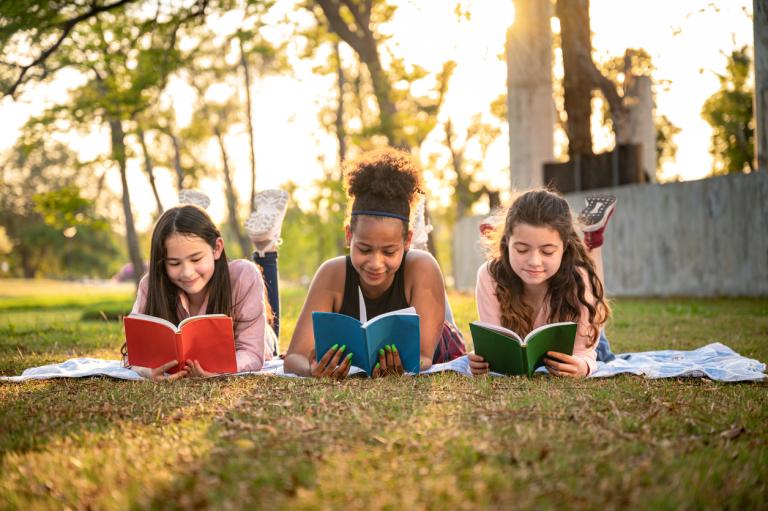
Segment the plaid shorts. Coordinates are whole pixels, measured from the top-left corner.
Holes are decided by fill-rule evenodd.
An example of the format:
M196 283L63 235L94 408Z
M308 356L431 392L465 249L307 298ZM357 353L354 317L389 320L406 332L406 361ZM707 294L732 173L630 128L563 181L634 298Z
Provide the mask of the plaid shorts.
M433 363L444 363L466 354L466 348L461 332L451 323L445 320L442 330L440 338L435 350L433 358Z

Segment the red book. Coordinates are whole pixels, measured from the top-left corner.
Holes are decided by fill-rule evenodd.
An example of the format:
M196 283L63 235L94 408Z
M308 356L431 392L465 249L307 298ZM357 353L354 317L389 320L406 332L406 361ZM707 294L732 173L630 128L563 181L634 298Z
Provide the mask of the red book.
M174 373L183 368L187 359L197 360L204 370L217 373L235 373L237 369L234 341L233 323L230 317L220 314L193 316L181 321L178 327L166 320L143 314L132 314L124 318L124 325L128 355L128 364L152 368L161 366L175 359L180 363L167 372Z

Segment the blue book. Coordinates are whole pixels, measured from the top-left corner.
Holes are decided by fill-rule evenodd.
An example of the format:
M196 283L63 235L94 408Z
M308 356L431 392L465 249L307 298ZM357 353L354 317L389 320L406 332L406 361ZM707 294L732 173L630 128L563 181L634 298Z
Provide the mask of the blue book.
M346 353L353 353L351 364L363 370L370 376L378 360L378 351L386 345L395 344L405 371L411 373L418 373L420 366L420 324L418 315L413 307L382 314L366 322L364 305L360 313L362 321L346 315L329 312L312 312L316 355L318 362L333 344L346 345Z

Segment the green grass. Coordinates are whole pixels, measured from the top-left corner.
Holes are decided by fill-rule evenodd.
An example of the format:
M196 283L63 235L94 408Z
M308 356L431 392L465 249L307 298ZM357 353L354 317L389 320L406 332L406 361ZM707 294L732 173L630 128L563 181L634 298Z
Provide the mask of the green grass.
M493 509L524 508L762 509L768 492L768 384L723 384L700 379L650 380L627 376L603 380L574 381L551 378L467 378L449 373L426 377L336 382L263 377L179 381L172 384L118 381L102 378L0 384L0 507L9 509L244 508L297 509ZM131 307L131 289L89 291L73 284L41 297L34 288L27 297L17 282L11 295L0 280L0 374L18 374L25 368L78 356L115 358L123 339L118 321L81 320L83 310ZM768 361L768 299L626 299L616 301L608 335L616 351L696 347L718 340L753 358ZM305 290L288 288L283 294L282 348L286 348ZM452 293L451 302L462 330L475 315L472 296Z

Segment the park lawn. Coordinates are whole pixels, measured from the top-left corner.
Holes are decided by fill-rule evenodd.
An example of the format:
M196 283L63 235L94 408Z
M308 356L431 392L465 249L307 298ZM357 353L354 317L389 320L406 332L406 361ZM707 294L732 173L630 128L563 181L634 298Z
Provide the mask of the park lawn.
M768 486L768 384L721 384L701 379L649 380L630 376L579 381L551 378L468 378L450 373L426 377L336 382L267 377L188 380L168 384L118 381L102 378L0 384L0 507L12 509L239 508L304 509L426 509L523 508L764 509ZM127 309L131 304L131 291L87 293L73 285L39 298L16 290L11 298L0 283L0 375L19 374L24 368L82 356L116 358L123 339L118 321L80 321L84 308ZM623 299L614 301L614 317L607 331L616 352L669 348L688 349L719 341L750 357L768 361L768 299ZM282 348L286 348L301 305L303 289L288 289L283 292ZM473 296L453 293L450 298L461 330L475 317Z

